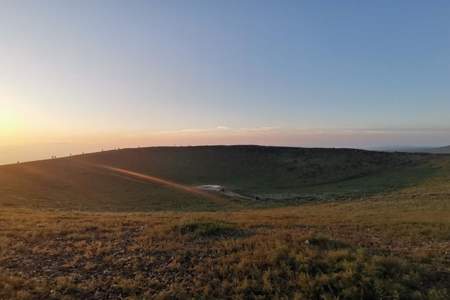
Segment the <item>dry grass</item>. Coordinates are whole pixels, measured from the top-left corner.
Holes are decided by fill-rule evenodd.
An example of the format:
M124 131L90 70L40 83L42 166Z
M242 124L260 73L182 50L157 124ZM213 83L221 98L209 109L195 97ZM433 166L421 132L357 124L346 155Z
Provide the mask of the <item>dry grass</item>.
M374 198L356 201L313 204L287 208L235 212L115 214L107 213L52 212L3 209L0 213L0 299L119 298L139 299L146 298L192 297L203 298L282 298L315 299L355 298L376 299L448 299L450 276L450 221L449 192L441 185L440 193L427 194L417 188L407 190L378 199Z

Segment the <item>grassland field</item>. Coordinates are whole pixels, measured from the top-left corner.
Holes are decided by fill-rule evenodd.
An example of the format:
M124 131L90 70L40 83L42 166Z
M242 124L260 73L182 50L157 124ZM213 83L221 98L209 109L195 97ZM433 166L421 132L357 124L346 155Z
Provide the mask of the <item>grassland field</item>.
M241 146L237 147L210 147L130 149L0 167L0 299L446 299L450 299L450 156L375 152L346 149L311 149ZM252 200L234 199L218 194L212 198L109 171L99 166L107 165L163 178L183 185L216 184L256 197Z

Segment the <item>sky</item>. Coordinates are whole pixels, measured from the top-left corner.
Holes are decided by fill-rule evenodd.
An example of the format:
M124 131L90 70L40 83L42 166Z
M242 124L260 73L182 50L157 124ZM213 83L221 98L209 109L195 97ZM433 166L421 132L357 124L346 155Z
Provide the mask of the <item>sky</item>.
M245 144L365 148L397 145L434 146L450 144L450 1L306 1L168 0L160 1L40 0L0 0L0 163L111 148L160 145Z

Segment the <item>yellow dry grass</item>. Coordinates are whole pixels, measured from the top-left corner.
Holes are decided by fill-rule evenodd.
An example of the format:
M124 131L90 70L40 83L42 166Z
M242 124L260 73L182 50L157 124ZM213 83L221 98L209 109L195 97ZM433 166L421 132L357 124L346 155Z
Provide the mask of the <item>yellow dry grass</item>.
M448 283L450 267L450 213L449 194L444 184L432 193L425 193L434 183L420 188L412 188L381 197L342 202L319 203L285 208L232 212L179 213L175 212L141 213L105 213L59 212L7 209L0 210L0 299L56 298L126 298L130 299L184 297L211 298L291 298L305 299L366 298L392 298L445 299L448 295ZM203 227L200 235L178 230L184 224L199 224ZM223 224L236 231L215 231Z

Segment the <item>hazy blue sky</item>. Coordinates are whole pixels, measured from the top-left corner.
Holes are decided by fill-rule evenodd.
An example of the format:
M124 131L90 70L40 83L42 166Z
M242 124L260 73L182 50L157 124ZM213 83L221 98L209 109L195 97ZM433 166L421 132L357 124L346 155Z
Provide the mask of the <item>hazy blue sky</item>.
M450 1L213 1L91 1L44 1L0 0L0 145L54 142L90 143L99 139L118 144L157 144L258 142L296 145L349 146L400 144L450 144ZM255 139L255 132L262 132L264 138Z

